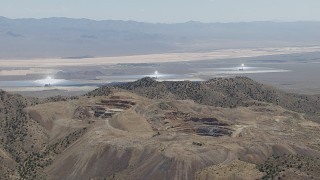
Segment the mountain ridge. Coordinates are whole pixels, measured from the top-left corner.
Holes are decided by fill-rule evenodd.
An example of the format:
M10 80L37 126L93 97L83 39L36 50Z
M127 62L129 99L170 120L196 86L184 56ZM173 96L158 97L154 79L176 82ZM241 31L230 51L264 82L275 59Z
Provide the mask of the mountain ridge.
M292 93L287 93L283 91L275 89L269 86L258 83L247 77L223 78L216 78L203 82L193 82L189 81L173 82L157 82L154 78L147 77L134 82L114 86L114 87L131 91L145 97L153 99L161 98L188 99L194 100L196 102L201 104L222 107L226 107L249 106L253 104L261 102L272 103L297 112L304 112L310 118L315 120L319 118L320 112L320 95L299 95ZM88 95L103 95L103 92L111 93L110 87L103 87L88 93Z
M0 16L0 19L13 20L39 20L56 19L75 20L83 20L100 22L107 21L111 21L128 22L132 22L150 24L165 24L169 25L176 24L189 24L187 23L196 24L230 24L249 23L320 23L320 21L274 21L270 20L262 21L249 21L229 22L204 22L192 20L183 22L166 23L148 22L139 21L133 20L125 20L109 19L105 19L99 20L87 18L82 18L62 17L54 17L34 18L12 18L4 16Z
M171 24L147 23L133 21L111 20L106 20L98 21L86 19L58 18L34 19L16 19L0 18L0 37L3 41L0 45L0 59L7 58L11 59L18 58L29 58L76 57L87 56L91 57L104 56L115 56L157 53L180 52L192 52L205 50L262 47L275 47L304 46L317 45L320 40L318 35L320 27L320 22L255 22L233 23L210 23L190 22ZM308 30L307 34L304 32Z

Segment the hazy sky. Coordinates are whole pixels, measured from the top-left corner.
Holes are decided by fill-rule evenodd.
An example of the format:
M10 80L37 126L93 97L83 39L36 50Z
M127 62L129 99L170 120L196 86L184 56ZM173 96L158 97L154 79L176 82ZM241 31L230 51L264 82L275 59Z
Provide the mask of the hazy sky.
M320 0L0 0L0 16L15 18L28 18L59 17L86 18L100 20L114 19L117 20L131 20L147 22L164 22L168 23L179 22L184 22L192 20L206 22L228 22L251 21L320 21Z

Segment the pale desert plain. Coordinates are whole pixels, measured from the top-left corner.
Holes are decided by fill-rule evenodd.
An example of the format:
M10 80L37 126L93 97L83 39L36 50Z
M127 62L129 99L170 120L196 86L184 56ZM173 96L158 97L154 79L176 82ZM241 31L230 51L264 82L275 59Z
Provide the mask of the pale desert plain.
M81 59L48 59L0 60L0 87L6 91L15 92L23 95L30 96L45 97L57 95L80 95L99 87L109 83L133 81L148 76L154 76L154 72L159 71L158 81L177 81L181 80L200 81L204 81L216 77L247 76L257 81L275 86L286 91L307 94L320 94L320 84L316 72L320 62L316 54L320 52L320 46L313 46L311 47L260 48L244 49L226 49L207 52L179 53L154 54L110 57L85 58ZM44 87L47 77L59 79L64 83L56 84L49 87ZM245 71L239 71L241 64L245 65ZM43 84L34 83L41 80ZM303 79L308 76L307 82Z
M320 46L312 46L310 47L292 47L270 48L263 48L241 49L229 49L215 50L211 52L180 53L151 54L143 55L122 56L114 57L98 57L94 58L74 59L52 58L54 59L41 59L7 60L4 59L0 61L0 67L46 67L69 66L79 66L100 65L104 65L122 63L153 63L176 62L186 61L209 60L216 60L238 58L251 57L255 57L271 55L292 54L297 53L301 53L320 52Z

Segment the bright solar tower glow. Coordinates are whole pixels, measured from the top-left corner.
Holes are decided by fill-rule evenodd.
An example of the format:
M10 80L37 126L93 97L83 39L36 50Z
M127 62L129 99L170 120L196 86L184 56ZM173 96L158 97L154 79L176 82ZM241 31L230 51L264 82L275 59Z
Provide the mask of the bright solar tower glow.
M158 73L157 69L154 73L156 79L157 78L158 78L159 71Z
M49 76L48 77L44 79L36 80L36 82L42 85L49 86L59 83L63 80L59 79L54 79L53 77Z
M50 76L47 77L47 78L43 80L44 84L46 84L50 85L54 83L55 83L55 79L54 79Z
M246 65L242 64L241 63L242 70L244 70L244 66Z

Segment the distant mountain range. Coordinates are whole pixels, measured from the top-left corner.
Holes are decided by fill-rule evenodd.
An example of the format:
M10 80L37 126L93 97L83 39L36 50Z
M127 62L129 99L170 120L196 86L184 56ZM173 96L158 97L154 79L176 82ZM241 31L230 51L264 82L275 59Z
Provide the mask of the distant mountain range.
M85 19L54 18L36 19L9 19L4 17L0 17L0 58L41 58L45 57L68 58L127 55L172 52L197 51L202 51L226 48L274 47L283 46L294 46L319 45L320 39L320 22L254 22L232 23L205 23L190 21L191 22L172 24L157 24L128 21L119 21L113 20L97 21Z

